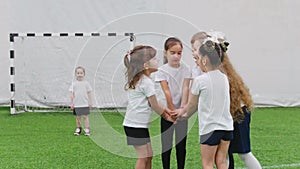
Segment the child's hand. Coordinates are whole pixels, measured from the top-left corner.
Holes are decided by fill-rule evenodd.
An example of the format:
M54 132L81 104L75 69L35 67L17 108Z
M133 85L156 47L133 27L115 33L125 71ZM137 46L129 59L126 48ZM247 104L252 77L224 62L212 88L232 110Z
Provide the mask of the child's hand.
M170 115L172 117L176 118L177 116L176 110L174 110L166 109L166 113Z
M171 115L167 114L169 115L165 116L165 120L169 121L174 123L176 120L177 119L174 119Z
M181 115L181 117L187 119L188 118L188 114L186 113L185 113Z
M171 110L167 109L167 112L174 121L176 121L177 117L177 113L175 108L175 110Z
M177 115L177 120L184 120L188 119L188 115L187 114L184 110L185 109L179 108L181 109L176 109Z
M171 122L175 122L176 120L177 119L173 116L171 115L175 113L175 111L171 111L171 110L167 108L168 109L165 109L162 115L162 117L166 120Z
M182 110L184 109L180 108L178 109L175 110L175 111L177 115L177 118L181 117L183 112Z

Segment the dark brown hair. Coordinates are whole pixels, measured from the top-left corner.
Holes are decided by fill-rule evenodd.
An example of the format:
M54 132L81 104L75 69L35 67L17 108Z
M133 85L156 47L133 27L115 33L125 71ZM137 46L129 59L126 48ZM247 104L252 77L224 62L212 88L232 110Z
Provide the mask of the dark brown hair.
M170 37L165 41L164 46L164 50L166 51L172 47L178 44L181 46L182 49L183 47L182 43L178 38L174 37ZM168 63L168 61L166 57L164 56L163 64L164 62L164 64Z
M212 66L219 66L221 64L221 60L223 60L224 54L223 50L222 49L218 43L213 42L210 40L208 40L200 47L199 52L202 56L207 56L209 59Z

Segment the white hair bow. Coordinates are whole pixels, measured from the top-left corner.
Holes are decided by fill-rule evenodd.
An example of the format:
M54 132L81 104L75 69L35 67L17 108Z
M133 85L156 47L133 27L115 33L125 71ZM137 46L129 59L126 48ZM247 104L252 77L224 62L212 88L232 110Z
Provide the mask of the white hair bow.
M221 41L225 41L226 40L225 33L218 31L213 31L206 33L210 36L212 37L207 38L207 39L217 43L220 43L220 39Z

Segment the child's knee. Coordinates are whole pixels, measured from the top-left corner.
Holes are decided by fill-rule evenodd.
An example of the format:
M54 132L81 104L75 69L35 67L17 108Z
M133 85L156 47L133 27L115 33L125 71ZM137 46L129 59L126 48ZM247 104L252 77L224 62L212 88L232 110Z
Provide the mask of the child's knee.
M226 162L226 156L225 158L221 157L218 157L218 155L215 159L215 163L221 163Z
M143 157L145 158L139 158L139 159L142 163L147 164L147 163L152 161L152 158L148 157Z

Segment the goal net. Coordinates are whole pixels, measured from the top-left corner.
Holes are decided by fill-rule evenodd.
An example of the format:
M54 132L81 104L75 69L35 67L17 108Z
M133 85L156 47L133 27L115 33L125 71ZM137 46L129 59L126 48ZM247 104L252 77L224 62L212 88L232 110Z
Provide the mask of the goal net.
M124 56L129 49L133 47L134 41L134 35L131 33L76 33L72 34L68 33L43 33L41 34L31 33L25 34L10 34L10 38L11 46L10 50L11 68L11 114L30 111L70 111L70 93L68 90L73 80L75 80L74 71L77 66L83 66L86 71L85 79L91 84L93 91L93 107L98 108L106 108L125 107L126 103L126 95L123 87L125 83L123 60Z

